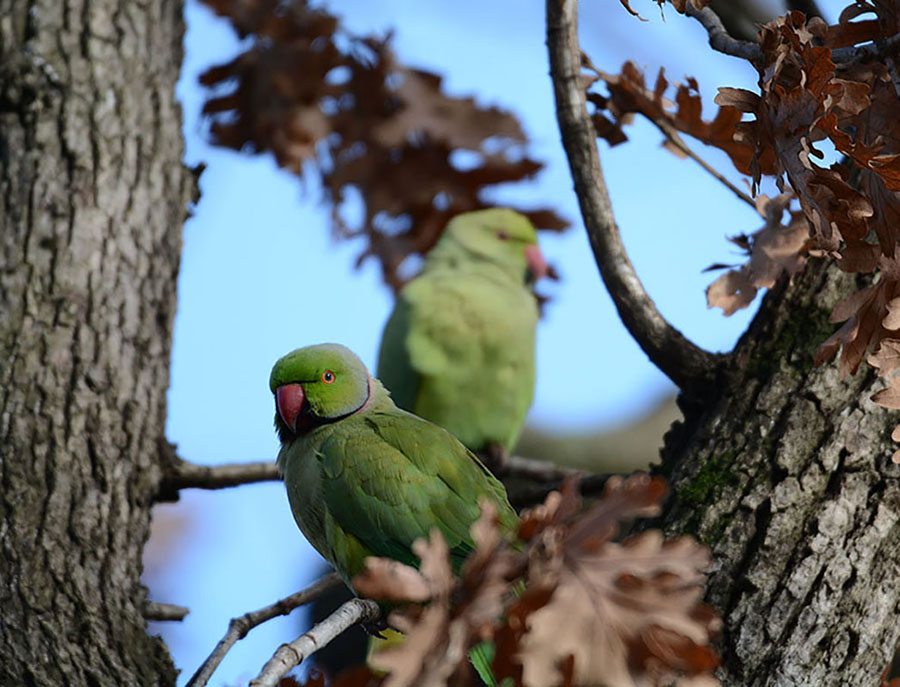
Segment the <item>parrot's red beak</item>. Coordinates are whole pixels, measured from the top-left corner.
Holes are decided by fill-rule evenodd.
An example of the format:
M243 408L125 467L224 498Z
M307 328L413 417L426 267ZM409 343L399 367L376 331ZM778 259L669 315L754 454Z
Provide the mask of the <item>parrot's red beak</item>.
M301 411L305 398L304 392L300 384L288 384L278 387L275 393L276 399L276 409L283 422L287 425L290 430L296 433L297 421Z
M538 246L536 245L525 245L525 256L532 283L536 282L540 279L548 275L549 268Z

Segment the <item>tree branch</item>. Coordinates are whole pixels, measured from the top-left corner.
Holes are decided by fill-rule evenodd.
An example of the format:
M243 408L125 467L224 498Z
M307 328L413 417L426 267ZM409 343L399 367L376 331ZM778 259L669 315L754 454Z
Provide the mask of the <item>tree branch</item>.
M226 464L214 466L199 465L183 460L170 449L170 468L161 488L158 500L175 500L178 490L189 488L196 488L213 490L263 481L276 481L280 479L275 462L266 461ZM573 471L558 466L551 462L527 458L520 456L511 456L501 476L506 477L535 480L541 482L557 482Z
M189 681L186 687L205 687L215 670L233 645L255 627L273 618L288 614L295 609L316 600L342 583L337 573L330 573L306 588L265 607L231 620L227 631L206 660L198 669Z
M562 486L563 478L540 484L508 485L508 494L511 505L517 510L538 505L544 502L551 491L560 490ZM586 498L596 498L601 496L608 480L613 474L592 474L581 477L578 483L580 494Z
M699 21L707 31L711 48L721 53L755 62L762 60L762 53L758 43L736 39L729 34L718 15L708 7L698 10L688 3L686 7L685 14Z
M688 3L685 14L699 21L707 31L710 45L714 50L727 55L744 59L754 63L761 62L763 57L759 45L753 42L735 39L727 31L718 15L707 7L700 10L695 9ZM831 59L835 64L844 65L876 58L880 59L891 56L900 49L900 34L896 34L880 41L859 46L849 46L832 50Z
M280 477L275 462L271 461L265 461L225 464L213 466L200 465L180 460L166 482L175 489L196 488L214 490L263 481L278 481Z
M849 46L831 51L831 60L837 64L848 64L856 62L862 62L869 59L883 59L888 60L900 50L900 33L898 33L873 43L866 44L859 46Z
M143 614L145 619L156 621L181 621L190 612L187 607L171 604L149 601L145 601Z
M266 461L227 464L215 466L198 465L184 460L176 453L176 446L162 439L159 443L160 460L165 470L155 500L158 502L178 500L179 491L186 488L217 489L264 481L276 481L280 479L275 462Z
M577 0L547 0L547 39L559 127L569 163L583 218L600 273L625 326L651 360L685 393L692 396L701 396L715 385L718 367L724 356L709 353L693 344L663 318L641 284L627 255L616 225L602 171L595 139L596 133L588 115L580 68L580 50L577 38Z
M376 602L365 599L354 598L346 602L327 618L289 644L283 644L266 664L257 678L250 682L250 687L275 687L286 674L313 653L326 645L352 626L365 622L373 622L381 616L381 610Z

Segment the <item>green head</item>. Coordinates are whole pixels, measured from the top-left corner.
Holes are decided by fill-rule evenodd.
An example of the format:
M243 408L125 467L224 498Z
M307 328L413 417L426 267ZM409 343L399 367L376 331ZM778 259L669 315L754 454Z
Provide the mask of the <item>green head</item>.
M538 247L536 230L526 216L507 208L491 208L458 215L451 220L432 253L437 257L460 257L493 263L517 277L523 276L530 281L546 275L548 268Z
M367 369L356 355L346 347L338 344L320 344L297 349L278 360L274 366L270 378L270 388L275 396L276 408L275 424L282 439L304 433L323 423L333 422L363 409L369 400L371 392L370 378Z

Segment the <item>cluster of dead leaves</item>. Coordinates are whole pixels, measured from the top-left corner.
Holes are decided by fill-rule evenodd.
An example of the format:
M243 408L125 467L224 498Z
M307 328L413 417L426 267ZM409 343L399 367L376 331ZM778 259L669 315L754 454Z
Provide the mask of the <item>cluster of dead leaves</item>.
M755 194L764 175L772 177L782 193L774 199L759 196L756 206L766 223L757 233L732 239L750 255L747 263L720 276L707 290L708 305L722 308L726 315L750 304L759 288L771 287L779 277L801 269L808 255L832 258L845 272L877 275L875 283L836 305L831 321L845 323L817 350L816 361L821 364L838 354L841 374L853 374L866 357L890 383L900 366L900 194L900 79L891 49L854 53L846 48L871 42L876 48L900 31L900 3L896 0L857 0L844 10L835 26L795 11L760 28L758 38L760 59L753 64L759 75L759 92L721 87L715 103L720 107L712 121L703 121L697 85L693 78L676 87L674 104L665 98L669 85L661 70L652 92L645 86L643 75L628 62L619 75L596 74L609 90L608 95L588 94L598 111L593 116L598 135L615 144L626 140L622 128L636 112L655 122L671 138L671 132L686 134L726 152L737 170L751 177ZM873 400L888 408L900 409L900 390L891 386L875 395ZM826 141L844 157L838 163L824 164ZM900 427L893 434L900 440Z
M711 675L719 659L709 644L720 625L712 610L701 602L708 550L689 537L665 540L658 531L649 531L615 543L620 521L657 514L666 490L663 479L642 475L610 479L600 501L583 514L575 480L568 481L560 492L551 493L544 504L523 514L518 536L524 546L517 550L500 535L494 513L487 507L472 531L476 547L457 577L451 570L447 547L438 530L414 545L422 564L418 570L388 559L368 559L366 571L352 581L359 594L395 603L408 602L390 614L389 623L407 634L403 644L375 654L369 661L388 674L382 679L363 669L336 678L334 687L383 684L387 687L427 687L478 684L468 656L471 647L485 641L494 649L490 669L497 684L513 686L593 685L611 687L649 687L654 685L707 686L719 684Z
M332 206L333 225L339 236L366 236L367 246L359 260L373 254L379 259L385 280L396 289L403 283L397 268L411 254L423 254L434 244L449 219L458 213L485 207L484 191L498 184L529 180L543 165L525 154L526 137L516 117L508 112L443 93L440 75L400 65L389 47L390 39L350 35L334 16L301 0L202 0L217 13L228 18L241 38L252 38L247 49L230 62L207 70L200 81L213 91L203 109L212 119L211 132L215 143L234 149L273 153L278 164L300 175L306 165L318 172L327 203ZM561 230L569 225L551 210L521 209L539 228ZM346 200L360 198L364 219L352 227L341 213ZM465 165L453 157L465 153Z

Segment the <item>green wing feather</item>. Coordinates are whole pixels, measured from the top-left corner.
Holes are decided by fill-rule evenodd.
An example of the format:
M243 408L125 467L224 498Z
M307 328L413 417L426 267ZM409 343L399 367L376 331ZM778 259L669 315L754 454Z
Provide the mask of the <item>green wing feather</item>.
M362 569L363 558L368 555L386 556L411 565L419 565L411 550L414 539L428 536L433 528L439 528L446 540L457 569L473 547L469 529L480 513L480 502L489 499L498 509L501 528L513 534L519 519L506 499L505 490L476 457L443 429L402 411L384 412L375 411L344 419L330 427L326 437L315 447L314 454L318 474L300 483L301 475L293 475L289 460L285 477L298 520L311 542L348 580ZM300 522L305 515L296 513L297 505L317 501L322 501L321 526Z

